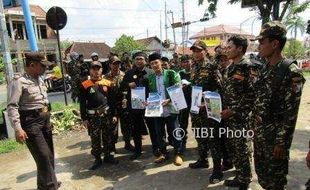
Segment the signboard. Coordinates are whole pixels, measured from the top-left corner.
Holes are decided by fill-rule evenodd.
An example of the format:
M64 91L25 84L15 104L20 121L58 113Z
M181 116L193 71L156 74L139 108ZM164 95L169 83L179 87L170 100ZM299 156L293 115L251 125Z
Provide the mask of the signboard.
M212 47L217 46L221 44L221 42L220 38L216 38L214 39L206 40L202 40L206 45Z
M242 0L241 7L244 8L248 8L253 7L257 5L257 0ZM279 0L280 2L284 2L288 0ZM266 4L267 0L263 0L263 3Z

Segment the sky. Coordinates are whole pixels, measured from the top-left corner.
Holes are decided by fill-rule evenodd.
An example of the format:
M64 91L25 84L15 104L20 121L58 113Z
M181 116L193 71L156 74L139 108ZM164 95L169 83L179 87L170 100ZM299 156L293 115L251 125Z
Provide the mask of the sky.
M68 18L66 27L60 31L60 36L61 40L82 41L105 42L112 47L117 39L123 34L131 36L135 39L139 39L154 36L161 37L162 40L166 39L165 34L165 10L164 12L165 0L73 0L29 0L29 3L39 5L46 11L53 6L58 6L62 8L66 11ZM222 24L231 25L240 28L241 22L241 28L249 33L258 34L261 26L261 21L256 18L257 13L248 9L242 9L240 3L232 5L227 4L228 0L219 0L218 8L216 14L216 18L203 22L194 23L189 26L189 37L204 29L202 28ZM185 0L185 21L196 21L202 18L207 6L207 1L202 5L198 7L198 0ZM181 0L170 0L166 2L167 4L167 11L173 12L175 22L180 22L182 18L182 9ZM177 27L176 32L176 37L178 45L182 40L181 34L182 29ZM301 14L305 21L310 19L310 9ZM173 40L173 32L170 26L167 30L168 39ZM169 27L172 20L172 14L167 14L167 23ZM305 36L299 34L298 39L302 40ZM162 28L162 32L160 32L160 21Z

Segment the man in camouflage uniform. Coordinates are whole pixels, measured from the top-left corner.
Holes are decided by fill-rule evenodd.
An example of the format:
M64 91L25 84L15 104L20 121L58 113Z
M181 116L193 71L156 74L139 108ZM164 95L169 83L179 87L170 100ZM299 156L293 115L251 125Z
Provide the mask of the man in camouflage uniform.
M77 102L79 101L80 87L81 80L80 79L81 71L80 66L81 68L81 65L79 61L79 54L75 52L73 52L70 54L70 58L71 60L68 64L66 69L68 74L71 78L72 90L71 94L71 98L73 102Z
M201 86L203 91L219 91L221 86L221 77L216 65L212 64L206 57L207 47L203 41L197 40L190 49L193 51L193 57L195 65L191 73L191 82L192 86ZM194 163L189 164L189 168L208 168L209 166L207 158L208 156L209 145L210 145L211 153L213 160L213 166L214 164L213 172L209 180L212 184L222 179L223 175L221 171L221 162L220 145L219 138L204 138L199 135L200 137L196 138L198 145L198 149L200 158ZM202 128L207 128L210 133L211 128L218 129L218 123L215 121L207 117L205 106L206 105L202 104L198 114L194 113L191 114L192 124L192 128L196 131L202 132ZM215 134L213 136L218 137L216 131L219 130L214 130Z
M277 21L264 24L259 35L254 39L259 41L259 55L266 60L266 66L262 71L255 86L257 90L257 101L253 112L255 120L255 129L254 150L255 168L258 178L258 182L264 189L273 190L284 190L287 183L288 166L290 149L297 119L302 90L305 80L300 70L297 66L295 61L289 60L283 57L281 52L286 42L286 29L284 25Z
M95 161L93 165L90 169L95 170L99 168L102 164L101 153L104 152L104 162L113 164L117 164L118 162L114 157L114 144L113 140L115 129L115 125L117 122L117 111L115 105L115 95L111 89L111 83L107 80L102 78L102 67L101 62L95 61L91 63L90 74L91 79L83 81L81 86L80 107L81 117L85 126L89 128L91 140L91 154L95 157Z
M234 134L239 131L248 130L247 118L254 100L253 99L254 93L250 83L250 68L249 70L250 61L243 57L247 49L248 43L246 38L239 36L233 36L228 39L227 48L227 53L228 59L231 59L233 63L229 65L223 77L222 95L223 97L223 110L221 114L222 118L225 122L226 131L230 130L234 132ZM225 180L225 186L239 187L239 190L246 190L251 182L251 161L250 151L248 145L248 139L244 136L238 137L227 133L227 148L231 151L232 155L233 163L236 169L236 177L232 180Z
M121 131L123 135L123 138L125 142L125 146L124 148L129 151L134 151L134 147L131 145L130 141L132 130L132 124L131 119L129 116L129 111L127 108L127 102L125 108L125 102L122 106L122 102L127 100L125 95L123 93L120 88L120 85L122 81L125 74L124 72L120 70L121 61L120 60L117 56L112 56L110 60L111 60L110 65L110 71L103 77L110 81L112 86L115 91L116 96L117 100L117 109L120 110L120 119ZM116 130L116 140L118 136L118 135Z
M180 110L179 116L179 120L180 126L185 132L185 135L182 140L183 142L182 141L183 150L185 150L186 149L187 137L188 132L187 132L189 117L190 110L191 104L191 86L188 84L186 84L186 81L190 82L190 77L191 73L190 69L191 69L192 60L188 55L184 55L180 58L182 70L178 72L182 81L182 87L185 98L187 104L187 108L186 109Z

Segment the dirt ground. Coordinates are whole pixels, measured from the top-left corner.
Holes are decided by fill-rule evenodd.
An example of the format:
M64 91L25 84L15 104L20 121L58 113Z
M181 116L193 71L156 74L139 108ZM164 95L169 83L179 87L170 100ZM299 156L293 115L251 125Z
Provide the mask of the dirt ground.
M113 189L144 190L148 189L159 190L172 190L176 189L185 190L189 189L196 190L210 189L211 190L234 189L223 186L223 182L216 185L209 185L208 178L211 173L212 169L205 169L195 170L188 168L188 164L197 159L196 143L191 132L187 150L184 156L185 162L181 167L173 166L172 159L161 165L155 165L153 162L153 157L151 153L151 147L149 138L145 137L143 141L143 145L144 155L137 161L129 161L130 154L123 149L124 142L120 141L117 145L117 157L120 161L118 166L104 165L99 169L95 171L91 171L87 170L94 160L90 154L90 142L86 131L80 131L78 132L69 132L55 137L56 157L56 165L57 177L62 183L60 190L108 190ZM310 171L306 168L305 157L308 150L308 143L310 135L310 84L308 81L305 86L300 109L299 117L291 152L290 169L288 179L288 190L305 190L304 185L310 176ZM1 167L0 180L0 190L32 190L36 189L36 170L35 163L27 149L21 151L0 155L0 163ZM261 187L258 185L254 170L253 171L254 178L251 184L252 190L261 190ZM225 172L224 178L229 178L234 175L233 170Z

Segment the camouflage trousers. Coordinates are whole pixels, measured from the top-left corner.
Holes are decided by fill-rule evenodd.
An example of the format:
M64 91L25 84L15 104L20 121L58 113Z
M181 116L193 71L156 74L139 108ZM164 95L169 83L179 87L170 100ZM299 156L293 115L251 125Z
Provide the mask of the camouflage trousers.
M238 180L242 183L248 184L250 183L252 178L251 169L251 153L249 143L249 139L248 139L243 136L239 137L235 137L230 135L227 136L227 141L226 146L228 150L230 150L232 156L232 160L234 165L236 169L236 176ZM247 124L243 123L239 120L232 119L228 119L226 123L227 130L231 130L234 131L238 130L247 129Z
M254 156L255 170L258 177L258 181L261 186L265 189L271 190L275 190L279 189L287 184L287 179L286 177L288 173L289 154L289 150L285 150L286 157L283 159L273 159L273 152L275 145L274 143L275 139L271 137L275 135L269 132L256 130L254 141Z
M89 127L89 132L91 139L91 154L95 156L96 157L100 156L103 151L104 155L114 151L114 145L115 143L113 139L115 135L116 129L114 124L112 124L112 118L110 115L102 116L97 116L95 115L90 117L89 122L90 126Z
M72 87L71 98L73 101L74 102L79 102L80 88L80 82L81 81L77 80L72 79L71 82Z
M205 111L200 111L199 114L191 114L192 128L193 131L199 131L197 132L202 131L202 128L206 128L207 115ZM208 157L209 147L208 138L203 138L199 136L195 135L195 138L197 142L198 146L198 152L201 159L205 159Z
M209 146L211 153L211 155L214 163L215 162L220 163L222 158L223 158L223 152L221 146L220 129L220 123L212 119L208 119L207 122L207 126L210 132L209 135ZM216 166L219 167L221 166ZM210 136L211 135L213 136Z
M123 136L123 140L126 142L129 142L132 135L132 122L131 118L129 114L129 111L125 109L122 109L120 113L120 119L121 131Z

